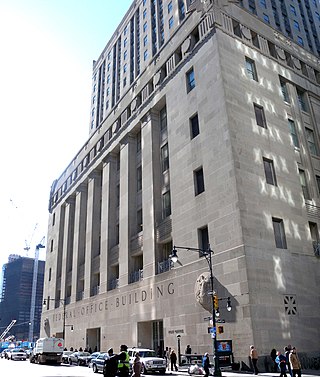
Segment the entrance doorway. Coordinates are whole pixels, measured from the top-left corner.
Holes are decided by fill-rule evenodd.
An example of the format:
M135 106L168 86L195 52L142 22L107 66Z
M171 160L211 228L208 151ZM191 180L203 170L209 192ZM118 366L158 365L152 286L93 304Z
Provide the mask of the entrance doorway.
M101 328L94 328L90 329L87 329L86 336L86 346L88 350L91 348L92 352L100 351L101 341Z
M162 320L158 321L138 322L138 342L137 346L140 347L150 348L156 351L159 355L164 356L164 350L163 321Z

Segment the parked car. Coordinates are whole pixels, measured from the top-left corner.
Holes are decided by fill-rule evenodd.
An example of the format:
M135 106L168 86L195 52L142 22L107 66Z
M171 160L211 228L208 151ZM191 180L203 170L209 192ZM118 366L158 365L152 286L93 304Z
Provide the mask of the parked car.
M90 368L92 367L92 360L98 357L102 352L95 352L93 353L89 356L87 361L89 369Z
M7 348L8 349L4 349L1 353L1 355L0 353L1 358L7 358L7 352L11 350Z
M158 357L155 351L150 349L140 348L129 348L128 351L130 358L129 363L130 361L130 368L131 368L134 360L135 352L139 352L141 363L142 364L141 371L142 374L145 374L149 372L153 372L158 371L161 373L165 373L166 371L166 361L164 358Z
M96 358L92 359L91 363L92 365L92 369L94 373L103 372L104 363L106 358L108 357L108 353L100 353Z
M87 365L87 361L90 355L90 353L88 352L77 351L69 355L69 356L68 360L70 365L75 364L84 366Z
M68 364L69 362L69 356L74 352L72 351L63 351L62 358L62 363Z
M7 355L8 359L13 360L24 360L24 362L27 358L27 355L25 351L22 349L15 348L7 352Z

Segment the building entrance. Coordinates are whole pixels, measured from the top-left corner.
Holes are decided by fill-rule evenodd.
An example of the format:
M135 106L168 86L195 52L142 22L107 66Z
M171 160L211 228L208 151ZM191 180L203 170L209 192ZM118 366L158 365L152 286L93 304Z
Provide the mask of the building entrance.
M138 346L148 348L154 349L159 355L163 356L164 352L163 324L162 320L158 321L140 322L138 324Z
M94 328L90 329L87 329L86 338L86 345L89 350L91 347L92 352L99 351L100 351L101 343L101 328Z

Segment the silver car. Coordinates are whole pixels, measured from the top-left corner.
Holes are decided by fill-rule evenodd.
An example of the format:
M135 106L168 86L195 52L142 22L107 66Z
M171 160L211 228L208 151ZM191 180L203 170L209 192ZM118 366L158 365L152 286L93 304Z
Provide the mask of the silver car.
M12 349L7 353L8 359L13 360L24 360L24 362L27 358L27 355L25 351L22 349Z

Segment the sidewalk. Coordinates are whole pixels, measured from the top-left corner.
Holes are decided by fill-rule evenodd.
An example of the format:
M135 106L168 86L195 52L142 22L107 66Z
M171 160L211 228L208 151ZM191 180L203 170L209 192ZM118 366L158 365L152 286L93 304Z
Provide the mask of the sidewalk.
M252 373L245 372L239 371L226 371L222 370L222 377L252 377L255 375ZM188 371L187 373L187 368L180 367L178 372L167 371L165 375L180 376L189 376ZM320 370L302 370L302 377L306 376L311 377L315 377L320 376ZM279 377L280 373L259 373L258 377L259 376L268 377ZM290 377L289 373L286 377ZM193 375L195 377L199 377L194 375ZM198 376L201 377L201 375Z

